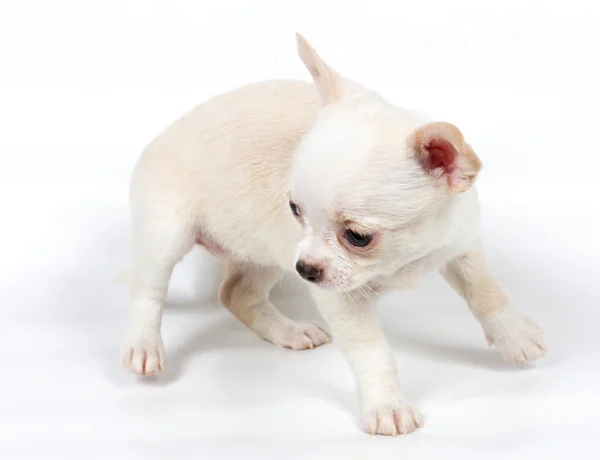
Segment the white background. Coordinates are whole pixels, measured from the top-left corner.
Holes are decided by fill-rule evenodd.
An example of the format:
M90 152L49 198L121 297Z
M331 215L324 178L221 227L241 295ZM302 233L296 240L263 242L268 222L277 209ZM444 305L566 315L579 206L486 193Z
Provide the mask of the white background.
M597 2L335 1L71 1L3 1L0 5L0 231L0 459L177 459L385 459L595 458L600 452L599 236L599 188L600 23ZM211 257L195 249L176 270L163 326L168 371L156 378L142 380L119 369L119 350L126 319L126 290L110 282L127 260L129 236L127 197L128 177L142 147L178 116L206 98L245 83L267 78L309 78L295 52L294 32L302 32L333 67L377 90L395 104L416 108L460 127L486 164L478 182L484 213L483 235L490 263L516 304L546 330L550 356L527 369L510 367L488 345L460 299L434 274L419 289L383 298L381 316L397 358L403 389L426 421L423 430L402 438L369 437L359 430L357 400L350 370L333 344L306 353L278 349L260 340L215 303L219 268ZM279 305L295 317L318 317L309 300L292 279L275 294Z

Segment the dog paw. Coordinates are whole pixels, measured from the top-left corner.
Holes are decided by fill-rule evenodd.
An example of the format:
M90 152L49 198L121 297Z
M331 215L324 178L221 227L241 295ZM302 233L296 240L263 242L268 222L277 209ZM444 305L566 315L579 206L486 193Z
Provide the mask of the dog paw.
M394 436L407 434L421 427L421 422L417 414L409 404L403 401L396 403L383 404L365 411L363 417L363 425L366 432L372 435L377 435Z
M315 323L299 323L291 322L292 323L273 330L266 339L277 345L284 348L288 348L296 350L302 350L311 349L330 342L330 337L321 326Z
M504 359L509 362L519 364L524 364L529 361L533 361L546 355L547 349L544 343L542 329L533 321L516 310L510 309L486 319L482 323L486 337L489 344L494 346L500 350Z
M122 350L121 358L122 364L125 369L140 375L152 375L164 370L165 353L160 334L154 334L141 337L136 340L127 340Z

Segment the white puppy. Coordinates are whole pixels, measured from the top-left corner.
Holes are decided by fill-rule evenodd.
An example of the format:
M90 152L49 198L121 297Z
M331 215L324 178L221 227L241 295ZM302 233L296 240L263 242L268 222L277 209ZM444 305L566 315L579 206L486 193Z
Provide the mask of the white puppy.
M178 120L145 149L134 171L131 187L133 231L130 320L122 355L124 367L142 375L162 371L165 360L160 330L164 301L173 267L197 242L228 261L227 275L220 288L219 301L259 336L279 346L305 350L329 342L329 335L315 323L296 323L278 311L269 300L269 292L285 271L297 271L306 282L354 372L362 406L364 430L374 434L392 435L408 433L420 425L419 419L400 391L393 354L380 328L373 299L382 290L415 284L423 271L439 270L464 299L481 324L488 342L498 348L508 362L523 363L545 355L541 328L514 308L486 264L479 241L479 207L474 182L482 164L457 128L449 123L431 122L387 103L376 93L345 78L329 67L303 38L297 37L299 54L314 79L314 85L297 81L271 81L249 85L209 100Z

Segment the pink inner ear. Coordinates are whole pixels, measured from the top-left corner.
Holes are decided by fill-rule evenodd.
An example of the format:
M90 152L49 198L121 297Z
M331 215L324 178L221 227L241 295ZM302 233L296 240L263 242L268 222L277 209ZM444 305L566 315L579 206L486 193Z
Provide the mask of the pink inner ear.
M447 140L443 138L433 138L426 143L423 147L426 153L424 160L424 165L427 170L432 171L438 169L442 169L445 174L450 174L456 169L456 160L458 153L455 147Z

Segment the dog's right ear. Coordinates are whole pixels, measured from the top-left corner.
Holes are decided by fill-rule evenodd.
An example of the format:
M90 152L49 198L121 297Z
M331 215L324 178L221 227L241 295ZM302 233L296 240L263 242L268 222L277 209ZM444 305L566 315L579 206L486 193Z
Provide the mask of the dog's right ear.
M330 104L340 100L348 93L349 87L344 78L337 72L328 66L320 57L306 39L297 33L296 37L299 56L309 71L319 92L323 103Z

